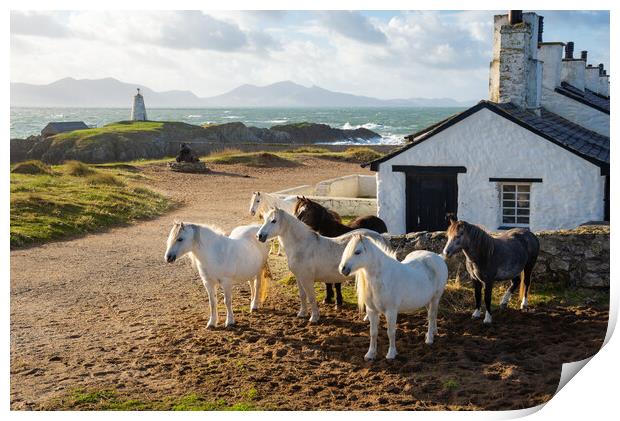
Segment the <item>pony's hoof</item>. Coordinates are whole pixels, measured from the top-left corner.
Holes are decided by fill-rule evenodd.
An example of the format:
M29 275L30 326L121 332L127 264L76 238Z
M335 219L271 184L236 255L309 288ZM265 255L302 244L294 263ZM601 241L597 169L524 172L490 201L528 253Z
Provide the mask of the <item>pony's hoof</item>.
M309 323L314 324L318 323L319 319L319 318L317 315L316 317L312 316L311 318L310 316Z
M250 308L250 309L251 314L252 312L256 312L260 309L259 308L258 306L254 306Z
M370 352L370 351L365 354L364 359L366 361L372 361L374 360L376 356L376 352Z
M231 322L226 322L225 325L226 328L232 327L237 323L234 321L229 321Z
M476 309L473 313L471 317L473 318L471 319L476 319L480 318L480 309Z
M397 354L397 352L395 351L393 352L388 352L387 356L386 354L386 359L389 360L394 360L396 358Z
M206 327L208 328L206 329L209 329L217 327L217 324L214 322L208 322Z
M492 322L492 318L490 313L488 312L486 312L484 320L483 319L483 324L486 325L490 325Z
M306 318L306 312L299 311L301 312L298 312L296 317L299 318Z
M326 304L332 304L334 303L333 298L326 298L328 297L324 298L323 302L321 303Z
M429 337L429 335L427 335L425 340L425 344L428 345L432 345L434 341L433 337Z

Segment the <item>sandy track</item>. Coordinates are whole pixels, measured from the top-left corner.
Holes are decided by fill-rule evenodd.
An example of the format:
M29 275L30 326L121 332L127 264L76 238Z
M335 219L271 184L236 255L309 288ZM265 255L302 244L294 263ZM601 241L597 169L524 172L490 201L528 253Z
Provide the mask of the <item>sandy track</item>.
M240 166L214 166L215 175L191 175L162 172L158 165L144 170L152 186L185 203L184 207L161 218L78 239L11 252L11 409L53 408L55 400L77 389L115 389L120 395L145 401L195 393L210 399L224 399L231 404L242 400L250 388L256 389L255 406L266 408L295 409L355 409L520 408L544 402L552 396L560 376L560 362L582 359L593 354L602 345L607 319L606 309L546 308L527 315L512 310L497 315L490 329L470 320L467 313L439 321L439 335L433 347L423 345L424 320L419 316L399 317L398 346L401 353L396 362L365 363L362 358L368 346L368 329L351 307L338 312L322 306L323 320L316 327L294 317L299 303L292 289L274 283L264 311L249 315L249 288L239 287L234 297L237 327L206 331L208 301L202 285L186 260L170 266L163 262L166 235L173 217L216 224L228 229L251 220L246 214L251 191L259 189L270 191L353 173L367 173L357 165L309 159L302 168L252 169ZM385 354L387 339L382 328L380 335L380 352ZM282 260L274 261L277 272L282 273Z

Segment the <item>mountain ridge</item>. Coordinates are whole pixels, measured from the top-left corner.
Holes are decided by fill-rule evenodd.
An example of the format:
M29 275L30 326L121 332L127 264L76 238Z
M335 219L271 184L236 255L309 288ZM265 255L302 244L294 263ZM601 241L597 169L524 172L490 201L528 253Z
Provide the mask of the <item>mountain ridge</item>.
M47 84L34 84L11 82L11 107L73 107L102 108L130 108L133 94L138 87L144 96L147 107L162 108L225 107L462 107L471 105L476 101L459 101L449 98L415 98L381 99L365 96L333 91L314 85L307 87L288 80L261 86L250 84L243 84L224 93L209 97L200 97L188 90L170 90L158 92L144 85L127 83L111 77L96 79L80 79L66 77Z

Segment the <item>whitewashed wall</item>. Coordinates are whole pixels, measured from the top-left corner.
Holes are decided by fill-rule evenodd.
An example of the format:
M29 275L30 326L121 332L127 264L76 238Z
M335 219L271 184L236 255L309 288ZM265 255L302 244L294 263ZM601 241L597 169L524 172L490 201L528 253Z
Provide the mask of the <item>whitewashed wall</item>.
M610 115L604 113L549 89L542 88L542 106L548 110L563 117L568 120L588 129L605 136L610 136Z
M543 183L532 183L530 228L534 230L567 229L591 220L602 220L604 216L604 180L598 167L486 109L483 109L418 145L380 164L378 174L378 216L386 222L390 233L401 234L406 233L405 198L405 173L392 171L392 165L447 166L466 166L467 172L458 175L458 217L470 222L484 225L493 231L500 226L500 206L498 185L494 182L489 182L489 178L543 178Z

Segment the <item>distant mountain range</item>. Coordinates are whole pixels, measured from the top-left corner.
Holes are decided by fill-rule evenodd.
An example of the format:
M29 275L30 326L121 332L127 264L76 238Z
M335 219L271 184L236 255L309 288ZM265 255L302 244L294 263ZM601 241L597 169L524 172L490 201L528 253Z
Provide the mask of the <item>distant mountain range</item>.
M113 78L95 79L83 79L65 78L46 85L37 85L22 83L11 83L11 107L118 107L131 108L132 98L138 87L144 96L146 107L169 108L192 107L367 107L460 107L472 105L474 101L458 101L448 98L415 98L386 100L331 91L316 86L306 87L290 81L284 81L265 86L243 85L223 94L211 97L202 98L189 91L176 90L160 92L156 92L145 86L123 82Z

